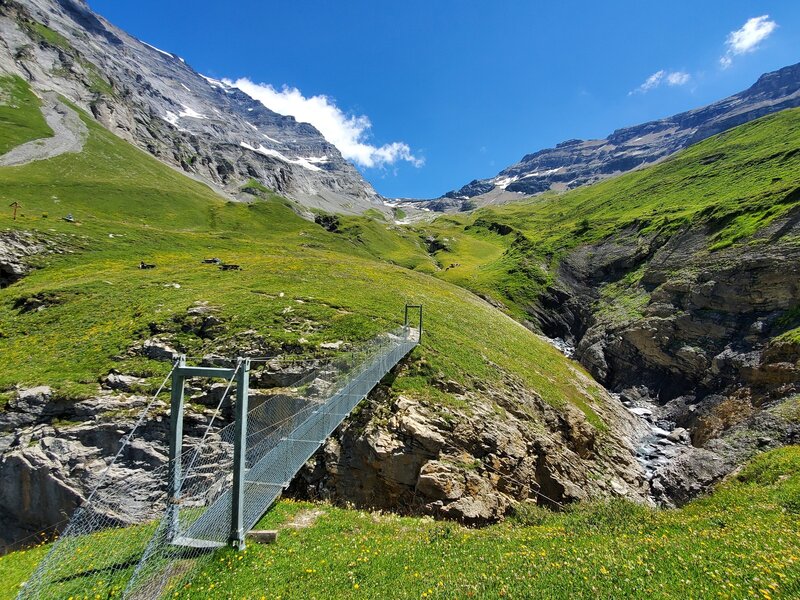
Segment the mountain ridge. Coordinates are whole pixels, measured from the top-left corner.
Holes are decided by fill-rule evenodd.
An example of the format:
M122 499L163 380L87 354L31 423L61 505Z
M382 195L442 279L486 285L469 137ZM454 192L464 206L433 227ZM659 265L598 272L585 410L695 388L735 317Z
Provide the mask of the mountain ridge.
M0 71L18 75L29 81L38 92L56 91L86 110L111 131L159 159L191 175L198 177L228 197L246 200L250 198L248 182L253 179L270 190L295 200L302 208L345 213L360 213L371 208L385 210L382 198L329 141L311 125L272 111L234 86L201 75L177 55L159 49L124 32L96 14L81 0L5 0L0 6Z
M771 113L800 105L800 62L763 75L748 89L708 105L642 124L617 129L603 139L570 139L548 148L524 155L518 162L502 170L493 178L475 180L432 201L425 202L423 206L440 211L467 210L481 205L501 203L551 190L562 191L589 184L657 162L694 143Z

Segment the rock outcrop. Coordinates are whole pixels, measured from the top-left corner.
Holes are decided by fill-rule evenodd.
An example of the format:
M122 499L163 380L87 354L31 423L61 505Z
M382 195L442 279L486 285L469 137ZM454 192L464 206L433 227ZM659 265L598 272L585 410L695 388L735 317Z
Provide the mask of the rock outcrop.
M3 543L9 543L29 534L64 522L99 481L107 465L118 449L121 435L132 426L136 411L144 405L146 398L135 396L118 396L104 395L77 403L57 398L48 386L20 390L0 414L0 512L2 519ZM130 450L110 476L111 481L129 477L147 478L145 471L166 460L162 445L155 440L152 445L140 444ZM163 440L168 427L168 420L159 424L160 431L153 431L156 440Z
M335 437L330 439L309 467L296 478L291 490L302 497L324 498L366 507L421 513L476 524L500 520L517 501L530 500L554 508L570 502L592 498L619 496L641 501L645 495L643 471L635 459L630 440L638 436L639 423L619 402L607 397L593 406L609 426L605 431L595 428L581 411L569 405L553 409L532 392L512 383L506 388L456 394L460 408L422 402L401 396L392 399L384 389L373 394L368 405L350 420Z
M797 440L796 422L769 412L800 392L800 345L780 334L799 325L795 311L800 303L800 249L794 240L800 232L800 212L796 210L759 231L749 242L711 251L711 229L687 228L671 236L645 235L633 228L604 241L573 250L560 265L557 282L530 311L532 319L550 336L566 339L575 344L575 356L603 385L620 394L630 407L640 407L650 424L662 432L684 427L691 435L691 444L652 473L654 497L666 504L681 503L713 484L757 450Z
M31 260L38 255L69 252L69 244L61 240L47 238L41 234L33 232L8 230L0 233L0 289L17 281L29 273L32 267Z
M138 383L138 379L112 372L104 381L96 396L79 401L61 398L48 386L19 390L0 415L0 544L11 544L34 532L58 530L99 483L106 489L118 488L120 507L109 502L92 507L111 524L126 525L135 514L137 523L160 516L164 501L170 420L168 398L156 401L135 436L113 464L123 438L131 431L143 408L151 402L152 398L127 391ZM213 416L214 410L203 406L194 398L187 404L184 421L185 448L189 449L198 440ZM223 444L212 435L206 439L205 449L222 456L229 452L230 444ZM215 426L224 426L230 411L215 420ZM126 496L125 490L136 490L136 496ZM105 494L104 498L116 498L116 494Z

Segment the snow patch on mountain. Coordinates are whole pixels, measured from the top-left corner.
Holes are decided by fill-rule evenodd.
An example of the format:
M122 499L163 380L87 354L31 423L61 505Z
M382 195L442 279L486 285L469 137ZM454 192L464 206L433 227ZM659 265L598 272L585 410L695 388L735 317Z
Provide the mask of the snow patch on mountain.
M493 182L495 186L504 190L505 190L507 186L513 183L520 178L516 176L511 177L499 177L494 179Z
M181 111L178 116L181 117L186 117L200 119L207 119L210 118L198 112L192 108L184 104L181 104L184 110Z
M223 81L208 77L204 75L198 73L207 83L213 87L221 89L227 92L232 91L232 87L223 82Z
M170 53L160 49L146 42L140 40L142 44L162 54L171 58L175 58L173 57L175 56Z
M563 169L559 167L557 168L551 169L543 171L538 171L521 176L519 179L523 179L537 177L546 177L557 173Z
M290 159L277 150L267 148L262 145L255 147L242 141L239 146L266 156L274 157L287 163L299 165L300 166L311 171L321 171L322 169L312 163L317 162L326 162L328 159L324 157L320 158L311 157L311 158L298 157L294 159Z

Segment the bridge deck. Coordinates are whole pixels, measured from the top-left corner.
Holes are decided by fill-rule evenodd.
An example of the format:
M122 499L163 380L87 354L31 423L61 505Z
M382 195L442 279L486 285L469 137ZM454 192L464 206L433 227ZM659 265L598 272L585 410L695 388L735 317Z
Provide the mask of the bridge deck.
M287 486L296 474L355 407L396 364L418 344L418 333L410 328L405 338L397 337L385 350L365 361L346 382L307 416L297 427L284 437L280 438L268 452L245 472L244 500L243 507L245 529L251 529ZM229 488L223 493L198 517L186 528L173 538L173 545L196 547L214 547L226 543L230 535L232 503L232 492Z

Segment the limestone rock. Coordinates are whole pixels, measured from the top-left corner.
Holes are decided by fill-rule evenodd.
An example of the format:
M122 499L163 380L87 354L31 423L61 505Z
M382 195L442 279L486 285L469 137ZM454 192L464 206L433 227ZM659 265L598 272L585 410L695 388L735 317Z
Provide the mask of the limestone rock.
M57 242L53 239L48 239L37 233L24 231L1 231L0 236L0 289L24 277L31 270L27 260L32 256L47 252L52 253L58 251L63 252L66 246L65 242Z
M253 382L260 387L266 388L279 387L287 387L301 379L318 366L313 360L307 363L286 362L282 362L278 360L272 360L267 362L261 367L257 367L251 370L251 377Z
M138 377L126 375L114 372L112 372L104 379L104 386L109 389L129 392L134 390L137 387L145 384L146 380Z
M155 338L151 338L134 347L134 351L138 352L144 356L153 360L164 361L173 361L175 356L180 353L167 343Z
M651 483L651 490L654 497L663 504L669 506L680 506L707 490L735 467L735 462L717 453L700 448L693 448L678 457L667 466L656 472Z
M604 434L602 443L582 412L572 407L553 408L520 386L511 391L489 390L482 395L466 392L469 410L450 409L439 415L432 407L402 395L390 402L387 421L382 416L387 408L379 391L370 405L345 424L336 439L330 440L293 482L290 491L302 497L320 497L374 508L411 510L473 524L499 521L516 501L531 499L550 506L589 497L620 496L643 500L645 478L625 437L638 428L636 421L615 399L608 397L596 409L614 424L612 433ZM606 474L601 477L590 474L593 469Z
M61 522L70 515L95 486L120 447L120 439L130 431L140 410L151 400L147 397L109 392L77 402L57 399L47 386L19 390L0 415L0 543L7 543ZM155 499L164 491L164 476L152 477L152 472L166 463L169 421L158 412L167 408L165 401L154 406L155 411L142 426L141 435L133 440L108 475L108 481L136 487L140 494L138 498L129 498L131 509L141 512L159 510ZM208 420L187 407L185 430L188 437L197 436ZM108 507L107 517L110 523L126 524L125 512Z
M341 340L337 340L339 341L333 342L320 343L320 349L331 350L340 350L344 342Z
M452 468L446 464L436 460L431 460L422 465L416 487L419 493L435 501L442 500L452 501L461 497L465 492L465 480L464 473Z

